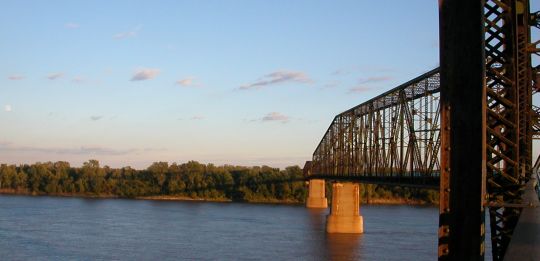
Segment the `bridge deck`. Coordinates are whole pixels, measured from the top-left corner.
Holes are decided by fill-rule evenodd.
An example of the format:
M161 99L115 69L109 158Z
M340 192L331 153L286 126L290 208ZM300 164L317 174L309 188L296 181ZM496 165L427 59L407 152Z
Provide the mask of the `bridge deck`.
M533 178L528 182L524 196L524 203L528 203L529 207L523 208L517 225L513 233L512 238L508 247L504 260L512 260L535 261L540 260L540 202L537 193L534 188L534 182L539 182Z
M418 187L438 188L439 183L440 159L440 101L439 97L440 87L439 69L436 68L369 100L339 114L333 120L317 147L313 155L313 160L305 167L310 170L305 173L308 178L317 178L358 181L368 183Z
M421 188L438 189L440 181L439 177L410 177L395 175L397 176L369 176L357 175L359 176L351 175L313 175L308 178L311 179L321 179L337 181L348 181L359 182L369 184L373 184L395 186L399 186Z

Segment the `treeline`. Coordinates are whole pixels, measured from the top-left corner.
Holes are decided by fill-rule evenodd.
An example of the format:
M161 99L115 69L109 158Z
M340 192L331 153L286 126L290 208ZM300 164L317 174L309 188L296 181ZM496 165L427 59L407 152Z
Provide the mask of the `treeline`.
M193 161L181 164L162 162L156 162L144 170L137 170L130 167L119 168L101 167L97 160L90 160L81 167L72 167L66 162L50 162L16 166L4 164L0 165L0 189L12 189L19 192L27 192L35 194L70 194L124 197L128 198L161 195L179 196L219 200L250 201L281 201L302 202L306 194L302 170L298 166L288 167L284 170L264 166L260 167L216 166L212 164L203 164Z
M388 202L410 204L426 204L437 205L439 202L439 191L431 189L424 189L405 187L383 185L365 184L360 184L360 192L362 196L362 201L365 203L383 203Z
M307 188L303 179L303 173L301 168L297 166L288 167L283 170L266 166L258 167L247 167L226 165L218 166L191 161L182 164L162 162L156 162L144 170L137 170L130 167L116 168L101 166L97 160L90 160L79 167L71 167L68 162L52 162L18 165L0 164L0 190L5 192L33 194L95 196L132 198L136 197L165 196L215 200L226 200L252 202L284 202L299 203L304 202L307 195ZM429 203L435 203L439 196L428 190L418 190L396 187L390 188L373 185L362 185L362 191L369 199L400 198L408 200L418 200Z

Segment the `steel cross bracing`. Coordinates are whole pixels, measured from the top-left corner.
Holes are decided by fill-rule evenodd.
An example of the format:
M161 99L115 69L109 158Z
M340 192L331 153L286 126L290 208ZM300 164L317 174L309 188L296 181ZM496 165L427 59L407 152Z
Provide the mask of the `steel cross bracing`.
M356 180L368 183L388 184L423 187L438 187L439 183L440 120L439 115L439 76L438 69L434 69L402 85L336 116L318 146L313 155L310 178L322 178L338 180Z
M522 202L522 192L531 172L532 156L532 139L533 133L538 124L532 124L532 119L537 117L532 109L532 73L530 51L530 31L529 24L531 17L529 10L529 0L487 0L484 7L486 74L486 150L487 154L486 173L486 186L489 207L493 260L502 260L512 236L513 231L518 221L522 208L518 207Z
M493 260L502 260L520 215L523 203L521 198L524 187L531 174L533 138L540 138L540 109L532 104L532 95L540 91L540 66L533 69L531 65L531 53L538 55L540 50L537 46L540 41L531 44L530 24L540 28L540 13L529 14L529 0L482 0L483 12L484 54L477 57L483 57L485 73L483 89L485 100L479 101L483 109L482 125L485 135L485 142L482 147L485 152L485 179L482 183L484 202L482 206L489 206ZM313 159L306 174L308 179L317 178L406 186L439 187L441 164L449 166L447 161L441 161L441 129L439 69L435 69L381 95L336 116L313 154ZM451 194L447 182L440 189ZM447 198L443 198L440 204L447 204ZM483 258L483 243L479 248ZM441 259L449 253L443 251Z

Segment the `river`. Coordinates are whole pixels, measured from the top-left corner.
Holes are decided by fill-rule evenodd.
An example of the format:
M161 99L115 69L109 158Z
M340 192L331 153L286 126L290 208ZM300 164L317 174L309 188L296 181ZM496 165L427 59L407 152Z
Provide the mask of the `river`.
M365 234L359 235L325 234L325 210L310 210L298 205L288 205L165 201L16 196L0 195L0 256L3 260L207 260L435 260L437 256L438 209L433 207L367 205L361 207L364 223Z

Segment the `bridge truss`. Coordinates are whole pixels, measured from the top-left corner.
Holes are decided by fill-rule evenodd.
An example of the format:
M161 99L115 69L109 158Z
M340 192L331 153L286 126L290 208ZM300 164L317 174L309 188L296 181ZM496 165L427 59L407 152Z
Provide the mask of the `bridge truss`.
M480 197L486 200L481 205L489 207L493 260L502 260L524 205L521 198L524 187L531 174L532 165L532 139L540 137L540 108L533 105L532 96L540 90L540 69L531 66L531 53L538 54L537 43L531 44L530 25L539 27L540 13L529 14L529 0L487 0L483 2L483 53L474 57L483 57L485 66L483 71L485 82L482 88L484 101L478 101L483 107L482 126L484 130L485 172ZM314 152L308 178L319 178L335 180L351 180L368 183L420 187L441 188L441 215L451 214L449 200L451 192L449 182L450 160L445 152L441 157L441 138L451 134L450 119L441 119L441 111L449 111L445 115L449 115L450 109L440 108L440 74L437 68L368 101L337 115L334 119ZM445 260L449 253L446 239L441 239L439 251L440 260ZM443 228L452 227L453 223L444 218L441 224ZM441 238L448 237L450 229L442 229ZM457 39L458 44L470 44L465 41ZM483 258L484 243L479 248ZM451 143L447 143L446 150L451 150ZM441 126L449 129L441 131Z
M438 69L434 69L408 82L336 116L313 154L311 177L339 180L356 180L369 183L437 188L439 184L440 117L439 108L439 76Z

